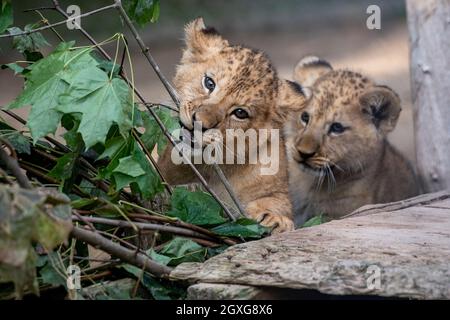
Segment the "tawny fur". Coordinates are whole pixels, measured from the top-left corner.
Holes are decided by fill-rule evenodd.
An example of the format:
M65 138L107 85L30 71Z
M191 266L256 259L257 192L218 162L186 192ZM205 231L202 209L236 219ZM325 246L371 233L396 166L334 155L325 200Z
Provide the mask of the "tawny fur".
M225 135L225 129L281 129L285 115L290 110L277 107L277 100L282 97L285 101L292 90L291 85L278 79L276 72L267 57L261 52L240 46L233 46L213 30L205 27L203 20L200 18L188 24L185 30L186 47L174 79L174 83L178 91L181 103L180 112L180 119L186 128L192 129L193 115L197 121L201 121L204 129L217 129ZM279 169L277 174L264 176L260 174L261 164L226 164L221 166L248 214L265 226L272 227L274 232L293 230L292 209L288 194L287 165L283 140L279 142ZM167 179L173 184L184 184L198 181L188 165L175 166L170 159L171 148L167 148L160 161L161 167ZM217 194L231 206L232 202L222 184L211 167L206 165L198 165L197 167ZM205 74L214 80L216 87L213 92L209 93L201 83ZM250 117L244 120L235 118L231 113L238 107L245 108ZM203 134L204 140L212 140L207 131ZM301 105L301 98L296 101Z
M417 180L413 169L406 159L386 139L387 134L395 128L401 109L400 101L396 93L387 87L377 85L372 81L358 73L345 70L334 71L328 65L328 72L323 72L325 63L319 63L319 72L315 74L316 80L311 82L311 95L304 109L289 121L284 131L289 165L289 187L295 214L296 224L300 225L314 215L323 214L332 219L341 217L364 205L396 201L417 195L419 191ZM296 67L294 79L311 79L314 75L314 61L306 67ZM330 131L330 126L334 123L341 123L345 129L341 134ZM304 111L310 116L308 121L301 120Z

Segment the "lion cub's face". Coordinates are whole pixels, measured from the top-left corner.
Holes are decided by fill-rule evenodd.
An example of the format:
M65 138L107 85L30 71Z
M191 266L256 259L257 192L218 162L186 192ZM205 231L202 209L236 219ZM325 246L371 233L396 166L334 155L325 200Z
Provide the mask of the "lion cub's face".
M401 110L398 96L389 88L382 86L378 86L368 79L357 73L344 70L330 71L320 76L311 87L310 97L305 107L285 128L287 150L289 158L299 164L305 171L319 175L332 173L336 175L346 173L362 171L368 163L375 161L385 138L386 134L394 128Z
M192 130L194 121L200 121L202 124L204 144L210 142L208 138L214 139L214 132L207 129L218 129L225 136L225 129L231 129L270 128L274 126L273 121L276 115L275 108L275 102L277 91L278 79L275 71L263 53L239 46L232 46L213 29L205 27L203 20L200 18L187 25L185 30L186 44L181 63L178 67L174 81L180 96L181 105L180 110L180 119L185 127Z

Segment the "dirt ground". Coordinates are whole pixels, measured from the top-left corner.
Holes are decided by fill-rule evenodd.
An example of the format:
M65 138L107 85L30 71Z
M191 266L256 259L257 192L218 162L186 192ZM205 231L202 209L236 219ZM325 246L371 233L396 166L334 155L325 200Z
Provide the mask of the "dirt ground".
M341 26L335 29L329 25L325 28L317 28L305 30L299 30L268 32L232 33L224 34L232 43L238 43L261 49L267 52L282 77L290 79L294 65L301 57L307 54L316 54L328 60L337 68L343 67L362 72L370 76L380 83L388 85L398 92L403 102L403 110L397 127L390 137L390 141L412 161L414 161L414 149L409 74L408 35L405 21L383 26L381 30L368 30L362 21L359 28L352 25L347 28ZM150 102L169 102L169 98L164 89L137 48L133 48L136 82L139 89ZM171 79L181 54L182 41L176 37L172 39L166 39L165 43L150 48L153 55L164 73ZM22 83L21 79L13 78L11 72L7 70L0 70L0 105L4 105L13 99L20 91ZM1 60L6 60L4 55Z

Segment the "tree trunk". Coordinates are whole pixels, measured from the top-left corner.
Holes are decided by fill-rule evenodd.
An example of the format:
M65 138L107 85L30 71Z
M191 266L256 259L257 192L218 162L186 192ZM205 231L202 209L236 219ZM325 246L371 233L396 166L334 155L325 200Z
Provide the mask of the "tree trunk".
M412 95L415 131L416 157L419 174L424 188L426 192L436 191L450 188L450 0L407 0L407 13L410 38L410 54Z

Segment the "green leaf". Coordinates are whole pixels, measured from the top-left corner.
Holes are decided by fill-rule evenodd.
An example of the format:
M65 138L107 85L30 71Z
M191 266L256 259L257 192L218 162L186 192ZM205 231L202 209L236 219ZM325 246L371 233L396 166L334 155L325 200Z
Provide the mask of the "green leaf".
M231 236L249 238L261 238L264 234L268 232L268 229L262 226L255 221L250 219L245 218L241 218L233 222L229 222L216 227L210 230L219 235L226 236Z
M148 150L152 151L155 145L159 146L158 147L158 154L161 155L164 149L167 144L167 139L159 126L153 116L152 116L147 112L141 112L141 116L143 120L145 131L141 138L143 142ZM175 130L180 128L179 122L177 118L172 116L170 110L164 109L157 109L155 111L158 116L161 120L164 125L168 130L171 134Z
M37 52L41 48L45 46L49 46L49 44L40 32L34 32L27 35L19 35L13 37L13 47L23 54L26 52ZM10 35L15 35L20 34L24 32L31 31L35 28L30 24L25 26L24 31L17 27L12 27L7 29Z
M319 225L325 222L325 219L324 219L322 214L315 216L311 218L302 225L301 228L311 227L312 226Z
M78 131L82 136L87 149L98 143L104 143L110 128L114 123L117 124L122 134L126 134L131 129L131 120L129 115L132 108L131 101L131 94L128 86L124 80L116 78L110 79L106 73L100 69L94 66L89 66L80 70L69 76L65 75L64 80L71 84L66 93L60 96L59 103L57 110L63 113L81 113L82 116Z
M207 253L207 249L201 246L192 240L179 237L176 237L168 243L157 253L151 249L149 253L153 260L165 265L175 266L181 263L186 262L202 262L205 260Z
M135 266L127 264L121 266L128 272L133 275L138 279L141 279L141 283L146 287L155 300L165 300L180 299L184 299L186 294L186 290L177 284L172 281L163 280L154 278L150 274Z
M56 164L49 173L48 175L52 177L56 178L60 180L64 180L69 179L72 175L72 173L78 157L78 153L71 152L64 155L58 159Z
M30 129L34 144L40 138L50 133L54 133L62 117L62 113L58 111L59 101L59 96L67 90L69 86L63 78L70 77L75 71L97 63L90 55L90 50L84 49L70 51L73 43L61 43L51 55L37 62L29 67L30 71L26 75L26 79L25 88L22 92L7 108L12 109L28 105L32 105L31 111L29 115L27 125Z
M117 136L107 140L105 143L105 147L104 151L100 154L97 160L99 160L107 158L112 158L118 153L126 148L127 141L121 136Z
M145 174L145 172L140 165L138 161L137 161L131 156L127 156L129 157L121 158L119 161L119 165L115 168L113 172L123 173L132 177L137 177Z
M0 34L4 33L7 29L7 28L13 24L13 12L11 2L8 0L2 0L1 6L0 9Z
M6 139L14 148L18 153L30 154L31 150L30 149L30 142L29 138L25 136L21 133L8 125L5 123L0 121L0 136L2 139Z
M171 198L171 210L167 213L169 216L176 217L186 222L198 225L214 225L223 223L227 221L222 215L222 208L212 196L207 193L201 191L191 192L182 187L178 187L174 191Z
M14 75L21 74L24 70L24 68L19 65L15 63L8 63L10 64L5 64L1 65L1 69L6 69L8 68L14 71Z
M42 190L26 190L15 187L0 185L0 220L1 224L0 233L0 282L14 282L17 296L21 297L26 288L37 294L36 267L36 256L33 244L40 243L47 251L51 251L57 246L66 241L72 228L72 224L70 220L71 210L67 196L52 191Z
M98 66L98 67L104 71L109 74L111 74L111 72L114 77L117 77L120 71L120 65L114 63L114 62L107 60L101 60Z
M54 286L65 286L66 284L66 278L63 277L61 273L65 274L63 273L66 271L57 271L51 261L59 261L58 254L53 252L48 255L52 255L52 260L50 260L47 256L47 262L44 267L40 269L39 274L43 283L48 284Z
M154 23L158 20L160 11L160 5L159 0L124 0L123 5L127 13L131 20L135 21L141 27L150 22Z
M140 193L144 199L151 199L156 194L163 190L163 185L162 185L159 177L155 171L150 165L145 155L133 141L134 147L131 156L127 156L119 160L119 164L111 171L116 184L116 191L128 185L130 185L133 192ZM126 164L130 164L130 168L127 168Z

